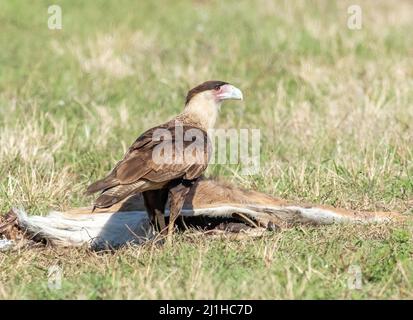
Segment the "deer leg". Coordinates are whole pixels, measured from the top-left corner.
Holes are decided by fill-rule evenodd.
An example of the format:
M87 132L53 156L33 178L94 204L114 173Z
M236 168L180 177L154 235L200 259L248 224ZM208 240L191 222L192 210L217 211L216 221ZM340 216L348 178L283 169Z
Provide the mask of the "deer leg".
M168 194L167 190L163 189L153 190L143 192L144 203L147 210L148 215L151 222L157 231L162 232L165 228L166 224L165 223L165 219L164 215Z

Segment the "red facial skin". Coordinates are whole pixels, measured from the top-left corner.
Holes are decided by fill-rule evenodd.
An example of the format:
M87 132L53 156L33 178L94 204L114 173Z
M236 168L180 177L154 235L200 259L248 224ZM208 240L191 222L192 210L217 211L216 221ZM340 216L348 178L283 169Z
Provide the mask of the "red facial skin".
M215 96L217 101L219 101L223 100L221 96L222 95L228 92L229 88L229 86L227 85L223 85L219 87L214 89Z

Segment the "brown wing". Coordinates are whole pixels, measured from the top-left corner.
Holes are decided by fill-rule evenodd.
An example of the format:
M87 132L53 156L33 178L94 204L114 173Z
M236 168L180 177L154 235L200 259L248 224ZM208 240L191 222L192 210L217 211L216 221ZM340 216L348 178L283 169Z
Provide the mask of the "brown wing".
M103 190L102 201L97 201L95 205L100 207L103 205L112 205L115 197L117 202L130 194L146 190L152 186L156 189L170 181L178 178L182 178L190 180L195 179L201 175L207 167L211 151L211 146L206 132L194 126L186 124L181 126L175 127L175 121L171 121L163 125L150 129L140 136L130 148L123 158L106 178L96 182L89 187L87 192L92 193ZM139 183L139 181L145 181L146 183Z

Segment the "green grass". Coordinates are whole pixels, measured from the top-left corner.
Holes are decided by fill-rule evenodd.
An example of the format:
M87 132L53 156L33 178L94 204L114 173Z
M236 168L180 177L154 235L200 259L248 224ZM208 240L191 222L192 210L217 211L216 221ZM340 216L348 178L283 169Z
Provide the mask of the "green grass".
M17 204L36 214L88 204L93 200L82 195L89 182L105 175L141 131L172 117L182 109L185 93L191 87L209 79L227 80L243 90L246 102L223 105L218 125L222 128L259 128L261 132L261 172L254 176L239 176L239 166L212 165L206 175L219 175L236 184L293 200L329 204L350 209L411 212L413 193L413 67L412 51L413 7L410 1L359 1L363 11L363 29L350 31L347 27L347 8L351 1L234 1L175 1L168 4L152 1L54 1L62 6L63 30L47 29L47 1L29 2L5 0L0 5L0 213ZM204 239L190 240L183 235L176 236L174 248L125 248L113 254L95 254L82 249L33 249L0 254L0 298L413 298L412 227L408 225L367 226L296 227L255 240L236 241ZM47 267L57 263L64 269L63 288L57 291L47 290ZM350 290L347 285L348 267L359 266L363 276L362 290Z

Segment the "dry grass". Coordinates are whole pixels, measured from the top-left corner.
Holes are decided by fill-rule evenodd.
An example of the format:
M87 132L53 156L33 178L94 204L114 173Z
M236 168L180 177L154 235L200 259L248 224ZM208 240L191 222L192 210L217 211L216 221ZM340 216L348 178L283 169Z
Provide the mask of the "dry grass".
M22 1L1 2L0 7L2 29L0 62L0 211L5 212L13 205L20 205L35 213L45 213L49 207L61 209L91 203L82 193L88 182L105 174L142 130L171 117L181 110L186 89L202 81L214 78L230 81L244 90L245 105L225 105L218 125L222 128L259 128L261 132L261 173L250 177L241 175L239 166L212 165L207 174L225 176L229 181L287 198L309 202L326 203L353 209L411 212L413 196L413 50L413 5L411 1L359 1L363 11L363 29L352 31L346 27L348 1L279 1L261 0L253 5L248 1L230 3L221 1L177 1L167 6L149 1L106 2L98 8L91 2L59 1L63 12L63 30L47 30L47 1L29 5ZM190 243L178 237L175 248L126 248L114 254L96 254L81 250L37 249L0 255L0 298L362 298L412 298L411 226L348 227L317 228L297 228L256 240L242 242L201 240ZM64 290L55 293L47 290L45 271L54 262L64 267ZM362 291L349 291L346 286L347 269L350 264L359 264L366 275Z
M400 226L400 230L392 226L356 226L336 227L287 230L259 239L236 242L220 239L176 237L172 247L147 246L139 247L127 247L113 253L94 253L84 249L32 249L1 256L2 270L0 281L0 298L60 298L89 299L236 299L359 298L413 298L410 275L413 267L408 259L408 251L411 246L410 238L411 226ZM50 290L47 286L47 271L53 264L63 268L63 281L61 290ZM359 290L350 290L347 283L350 277L349 269L354 264L362 269L363 288ZM11 288L10 283L16 284Z

